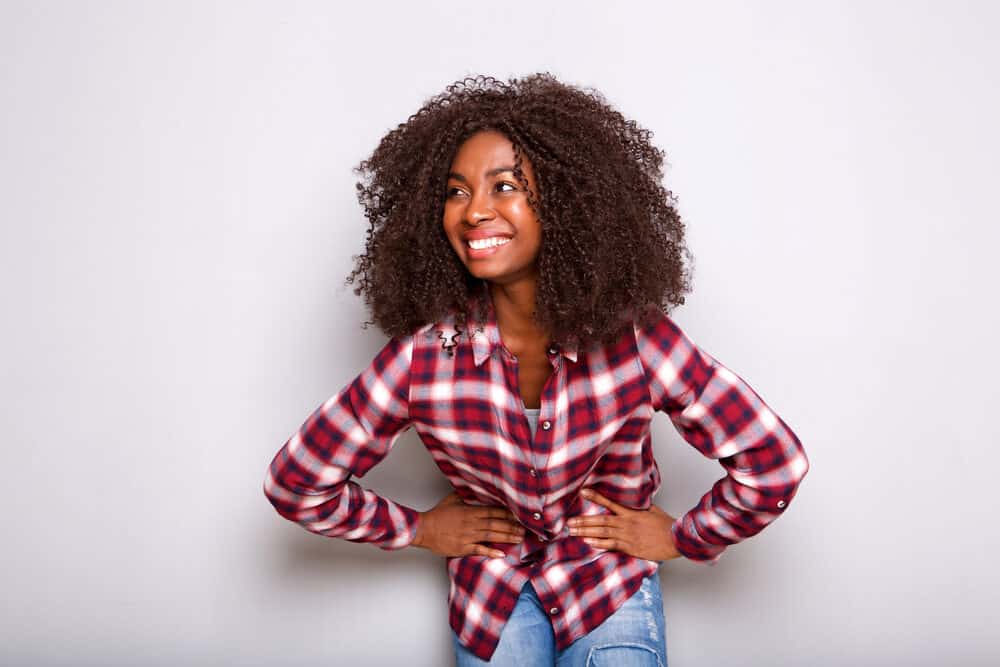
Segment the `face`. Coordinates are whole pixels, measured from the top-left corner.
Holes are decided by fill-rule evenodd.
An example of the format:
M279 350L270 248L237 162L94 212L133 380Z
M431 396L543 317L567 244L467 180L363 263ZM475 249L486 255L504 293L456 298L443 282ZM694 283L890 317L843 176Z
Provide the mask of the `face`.
M541 243L540 222L528 203L527 193L513 173L515 155L513 146L506 136L496 131L481 131L471 136L460 146L453 159L447 183L443 222L444 231L454 251L472 275L495 283L508 284L520 279L537 277L537 259ZM538 193L533 170L527 159L522 155L522 170L533 193Z

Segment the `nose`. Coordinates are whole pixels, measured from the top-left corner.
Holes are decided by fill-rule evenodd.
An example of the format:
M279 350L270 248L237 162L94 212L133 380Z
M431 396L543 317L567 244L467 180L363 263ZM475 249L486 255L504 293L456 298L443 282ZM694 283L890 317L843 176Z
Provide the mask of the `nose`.
M465 222L470 224L477 225L483 221L491 219L495 216L495 212L490 205L488 196L483 190L479 190L480 194L473 193L470 197L465 212Z

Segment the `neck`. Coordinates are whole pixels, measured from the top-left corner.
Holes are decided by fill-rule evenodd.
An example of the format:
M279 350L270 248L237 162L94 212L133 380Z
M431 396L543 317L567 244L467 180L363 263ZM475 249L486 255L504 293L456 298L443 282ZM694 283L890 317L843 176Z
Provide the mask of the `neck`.
M545 344L548 338L547 332L538 326L533 319L536 301L536 284L534 278L527 278L514 283L504 284L489 283L489 291L498 325L505 343L510 347L523 348L532 345Z

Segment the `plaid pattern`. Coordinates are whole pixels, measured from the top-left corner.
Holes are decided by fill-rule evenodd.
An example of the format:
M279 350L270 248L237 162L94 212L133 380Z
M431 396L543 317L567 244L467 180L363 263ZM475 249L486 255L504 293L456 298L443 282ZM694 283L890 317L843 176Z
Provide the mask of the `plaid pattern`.
M395 549L409 545L415 535L418 512L367 490L354 482L385 457L402 432L412 426L465 503L507 506L528 530L521 544L486 543L507 553L505 558L470 556L448 558L450 624L466 647L488 661L525 582L530 580L548 610L560 651L601 623L639 589L642 579L656 570L658 563L590 546L568 532L567 520L574 515L609 512L577 493L586 486L629 508L648 509L661 481L651 448L650 423L655 410L667 414L683 438L707 457L717 459L727 473L671 528L678 550L689 559L714 565L726 547L757 533L786 510L809 466L799 439L745 381L695 345L667 315L661 314L652 325L634 326L613 344L577 350L575 346L548 349L553 371L543 388L537 433L532 437L518 389L517 360L502 343L490 299L487 318L460 331L453 316L390 340L356 378L316 410L276 454L267 471L263 491L279 513L314 533Z

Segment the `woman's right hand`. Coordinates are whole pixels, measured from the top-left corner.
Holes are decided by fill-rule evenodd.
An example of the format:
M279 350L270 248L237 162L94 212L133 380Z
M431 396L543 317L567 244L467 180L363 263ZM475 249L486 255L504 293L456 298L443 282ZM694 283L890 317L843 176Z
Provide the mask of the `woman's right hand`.
M426 548L440 555L448 557L471 555L481 555L491 557L504 557L504 552L478 543L487 542L520 543L524 537L524 529L508 509L497 506L481 506L465 504L456 492L451 492L429 511L419 513L416 535L411 545Z

